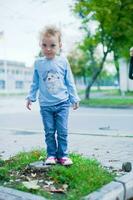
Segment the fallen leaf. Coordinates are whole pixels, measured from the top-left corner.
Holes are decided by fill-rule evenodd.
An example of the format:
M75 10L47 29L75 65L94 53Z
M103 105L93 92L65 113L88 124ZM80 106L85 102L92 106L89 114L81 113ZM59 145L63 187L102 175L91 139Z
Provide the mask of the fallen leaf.
M116 159L112 160L109 160L109 162L118 162L120 160L114 160Z
M67 190L68 186L67 184L63 184L62 187L64 190L65 192Z
M27 176L25 176L25 179L30 182L31 180L31 178Z
M110 126L109 125L104 127L99 127L100 130L110 130Z
M17 179L14 181L19 182L21 181L21 179Z
M61 188L56 189L55 187L51 187L49 191L55 193L65 193L65 190Z
M39 160L43 160L44 158L45 157L41 156L40 155Z
M13 182L15 181L11 179L9 182Z
M40 186L38 184L37 186L38 180L33 180L35 181L28 181L30 182L26 181L22 182L23 185L28 189L34 189L35 190L40 188Z
M45 181L45 183L49 186L53 184L55 182L51 181Z
M40 180L37 182L42 183L44 182L44 180Z
M35 173L31 173L32 178L33 177L36 177L37 174Z

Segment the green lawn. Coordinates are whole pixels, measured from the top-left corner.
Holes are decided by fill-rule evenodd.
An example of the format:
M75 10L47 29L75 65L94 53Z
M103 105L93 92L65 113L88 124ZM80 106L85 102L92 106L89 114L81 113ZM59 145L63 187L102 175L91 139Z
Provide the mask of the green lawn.
M81 90L78 92L81 97L81 100L80 105L89 106L97 107L101 106L106 107L126 107L133 106L133 92L126 92L124 96L121 95L119 90L117 89L113 90L92 90L90 95L90 99L84 99L85 94L85 90Z
M88 100L86 99L81 100L80 104L86 106L94 106L99 107L97 106L114 107L124 107L133 106L133 99L127 98L109 98L105 97L107 98L92 98Z
M80 155L76 154L71 154L70 156L75 164L69 167L65 167L58 164L52 167L45 172L33 171L27 167L29 163L31 163L35 161L44 159L46 155L43 150L35 150L31 152L27 152L20 153L14 157L13 157L6 161L0 160L0 184L9 187L15 188L24 191L26 191L43 196L50 199L65 200L77 200L81 199L81 197L86 195L94 191L113 180L115 176L115 174L110 173L101 166L98 161L86 158ZM24 183L26 182L31 183L31 181L37 181L37 188L27 188ZM58 191L63 191L61 192L51 192L51 190L46 187L46 182L50 184L51 183L54 188Z

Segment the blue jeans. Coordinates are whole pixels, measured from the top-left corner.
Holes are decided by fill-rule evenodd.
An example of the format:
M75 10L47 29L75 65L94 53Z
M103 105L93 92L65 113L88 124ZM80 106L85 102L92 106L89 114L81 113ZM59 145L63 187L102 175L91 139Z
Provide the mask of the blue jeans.
M53 156L57 158L60 158L68 155L67 149L68 145L67 146L68 124L68 120L69 108L70 104L68 99L67 101L60 103L54 106L41 106L40 108L40 112L42 117L45 133L45 140L47 147L47 156Z

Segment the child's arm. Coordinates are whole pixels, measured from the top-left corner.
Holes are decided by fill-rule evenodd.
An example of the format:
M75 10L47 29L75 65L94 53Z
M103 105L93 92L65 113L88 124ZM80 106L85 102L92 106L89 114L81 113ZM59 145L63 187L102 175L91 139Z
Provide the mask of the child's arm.
M26 104L27 109L31 110L32 101L33 102L37 101L36 100L36 96L39 86L39 76L37 70L35 69L34 71L32 83L30 89L30 91L27 97L26 98L27 101Z
M66 80L66 83L68 90L70 102L72 103L73 107L74 111L75 110L79 107L79 103L80 99L78 96L76 88L74 81L73 75L69 64L67 61L66 78L65 76Z

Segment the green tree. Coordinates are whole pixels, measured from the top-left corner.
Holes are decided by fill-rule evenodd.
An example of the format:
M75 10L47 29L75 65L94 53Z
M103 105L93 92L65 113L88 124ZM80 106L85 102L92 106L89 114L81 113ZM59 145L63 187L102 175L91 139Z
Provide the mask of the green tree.
M74 76L78 78L83 77L84 83L86 86L87 82L87 78L90 74L91 72L89 68L88 57L88 55L84 53L85 52L80 49L82 47L80 46L81 47L76 48L78 47L75 48L69 53L68 58L69 61L73 72Z
M98 77L102 70L108 54L112 51L114 55L115 67L116 65L117 73L118 76L119 72L119 63L118 61L120 57L127 57L127 53L125 53L129 51L130 46L132 46L133 42L132 31L133 33L133 4L132 0L97 0L77 0L76 2L75 0L74 12L78 14L81 19L82 23L83 26L86 32L86 39L89 40L89 23L93 21L97 21L97 27L95 33L90 37L93 37L96 42L96 47L100 44L102 47L102 54L101 59L98 63L97 71L96 69L95 72L92 77L92 81L88 83L88 85L86 89L86 98L89 98L89 94L91 86L92 86L96 79ZM87 47L90 51L90 43L89 42ZM87 45L87 43L84 44Z

